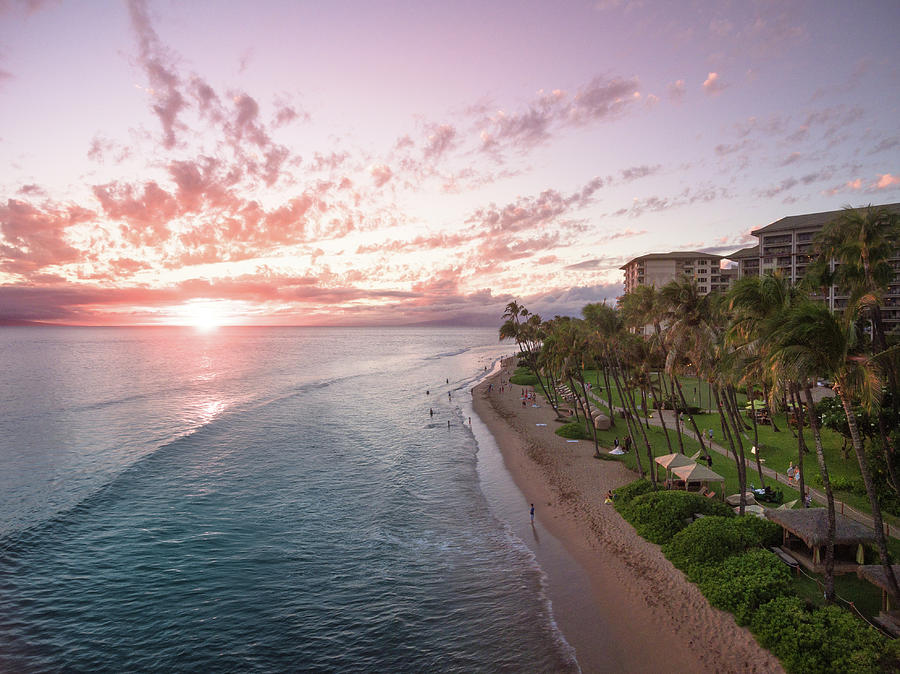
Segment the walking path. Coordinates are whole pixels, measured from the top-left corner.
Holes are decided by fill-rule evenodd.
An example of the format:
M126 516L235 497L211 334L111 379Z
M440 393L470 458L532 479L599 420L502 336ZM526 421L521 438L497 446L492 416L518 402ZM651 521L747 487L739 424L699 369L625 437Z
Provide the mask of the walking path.
M835 500L835 508L837 513L842 514L864 525L874 529L874 520L868 513L864 513L840 501ZM789 484L786 477L773 469L762 466L763 475L767 478L771 478L777 483L782 483L798 490L799 485ZM709 440L708 438L704 438L704 442L707 447L731 460L734 460L730 450ZM806 487L809 491L813 501L825 505L827 501L824 491L810 487L807 483ZM900 528L884 521L885 533L890 537L900 540ZM675 427L674 411L662 410L667 426L671 429ZM681 423L682 431L685 436L697 440L696 433ZM755 460L745 458L745 464L749 470L757 471ZM655 414L649 420L650 424L661 428L662 424ZM607 403L591 395L593 404L602 403L602 407L608 408ZM616 412L621 412L623 408L615 406Z

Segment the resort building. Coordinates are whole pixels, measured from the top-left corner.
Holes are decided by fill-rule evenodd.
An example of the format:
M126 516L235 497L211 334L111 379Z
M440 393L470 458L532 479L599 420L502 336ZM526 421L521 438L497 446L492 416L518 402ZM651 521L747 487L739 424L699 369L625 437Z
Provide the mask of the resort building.
M700 291L705 294L712 292L724 292L737 276L737 269L721 269L722 256L694 251L675 251L667 253L653 253L637 257L631 260L621 268L625 273L625 293L631 292L638 286L644 285L659 288L672 281L686 276L695 280Z
M759 240L759 244L751 248L741 249L726 258L738 263L738 277L763 275L772 272L779 272L795 285L804 278L807 266L811 261L813 238L826 224L841 216L843 210L825 212L785 217L752 232ZM882 315L887 330L900 328L900 241L891 261L895 274L884 300ZM848 297L832 285L825 294L813 296L826 302L832 311L840 311L847 305ZM892 212L900 213L900 203L883 205Z
M836 219L843 213L843 209L832 211L785 217L750 233L759 239L758 245L739 250L727 257L695 251L675 251L667 253L652 253L634 258L621 267L625 274L625 294L642 285L660 288L673 280L687 276L695 281L701 293L726 292L735 280L746 276L759 276L772 272L779 272L794 285L804 278L808 264L812 261L814 236L828 223ZM900 331L900 241L890 262L895 272L882 306L882 318L887 331ZM841 311L847 304L849 297L833 285L824 293L812 296L824 301L832 311ZM900 203L878 206L900 214ZM723 261L737 263L734 267L723 266Z

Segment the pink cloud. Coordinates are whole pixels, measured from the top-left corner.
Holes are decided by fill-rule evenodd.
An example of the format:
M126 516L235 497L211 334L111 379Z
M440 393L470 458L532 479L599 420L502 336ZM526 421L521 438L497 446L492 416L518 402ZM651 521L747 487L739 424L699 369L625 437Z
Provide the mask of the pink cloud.
M669 98L676 101L681 101L684 97L687 91L686 85L684 79L679 79L669 85L667 89Z
M393 172L389 166L382 164L374 165L369 168L369 172L373 179L376 187L383 187L393 176Z
M144 0L132 0L129 4L132 26L137 34L139 46L139 62L147 75L155 102L152 107L154 113L159 119L163 129L163 144L168 150L176 145L176 131L185 128L178 118L179 114L184 110L187 104L180 90L180 79L159 41L155 31L152 27Z
M875 189L885 189L893 186L900 185L900 177L887 173L880 175L878 180L875 184Z
M705 92L709 95L716 95L729 86L722 82L717 72L710 72L707 78L702 85Z
M453 126L447 124L443 124L432 128L428 136L427 143L423 152L425 159L432 160L438 159L446 152L453 147L457 132Z
M38 272L45 267L63 264L78 260L82 254L67 241L67 230L74 225L89 221L95 217L94 213L76 206L55 207L49 204L39 208L22 201L10 199L4 205L0 205L0 268L7 272L29 276Z

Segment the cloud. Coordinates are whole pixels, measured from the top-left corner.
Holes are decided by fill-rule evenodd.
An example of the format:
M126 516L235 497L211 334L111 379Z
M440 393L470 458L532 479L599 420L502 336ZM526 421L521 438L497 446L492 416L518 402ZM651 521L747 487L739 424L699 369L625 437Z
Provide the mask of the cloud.
M629 182L652 175L659 173L661 169L661 165L657 164L658 165L644 165L627 168L620 171L620 174L623 181Z
M900 177L889 173L878 175L878 178L866 183L863 179L858 177L824 191L823 194L830 196L844 192L855 192L864 191L868 193L874 193L882 190L895 189L900 185Z
M130 0L129 7L132 25L138 38L139 53L138 60L145 72L151 87L151 94L156 101L152 107L154 114L158 117L163 129L163 146L170 150L176 143L176 132L186 127L177 119L187 104L180 90L180 79L159 40L149 18L145 0Z
M684 97L687 91L685 82L683 79L679 79L669 85L667 89L669 98L679 103Z
M424 158L427 160L437 160L444 154L454 146L454 140L457 135L457 131L453 126L446 124L431 127L427 140L427 143L423 151Z
M900 185L900 177L887 173L880 176L874 187L878 190L885 189L899 185Z
M523 112L512 112L499 110L492 114L481 116L479 136L482 150L497 157L507 148L522 152L548 141L556 130L571 127L577 127L617 118L630 106L640 101L638 79L608 78L598 76L583 86L572 96L563 90L557 89L547 92L541 90Z
M390 167L383 164L374 165L369 168L369 172L373 179L376 187L380 188L393 178L393 173Z
M710 72L707 78L703 83L702 87L707 95L716 95L725 89L728 85L723 83L717 72Z
M873 148L869 152L869 154L874 154L894 149L900 144L900 137L894 137L883 139Z
M67 236L68 230L74 226L89 221L94 217L94 213L76 206L56 206L49 204L39 208L24 201L9 199L0 209L0 270L28 277L40 272L47 267L57 266L80 259L81 253L72 245Z
M36 184L26 184L21 187L17 190L17 194L25 196L46 196L47 194L45 190L40 186Z
M749 146L750 142L747 140L742 141L742 142L734 144L720 144L715 146L714 150L717 156L724 157L739 152Z

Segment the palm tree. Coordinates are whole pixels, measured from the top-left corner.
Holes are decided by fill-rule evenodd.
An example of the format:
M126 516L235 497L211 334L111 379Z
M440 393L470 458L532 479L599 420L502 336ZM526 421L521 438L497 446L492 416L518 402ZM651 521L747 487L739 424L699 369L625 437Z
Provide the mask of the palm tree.
M694 280L686 278L668 283L660 292L661 304L665 307L663 315L666 324L666 371L670 377L683 409L688 408L677 374L680 359L687 358L694 364L698 380L701 374L701 361L709 359L712 349L713 337L709 322L711 296L701 294ZM704 454L709 458L709 453L693 416L689 414L689 419ZM676 411L676 433L681 433L678 423L679 416Z
M774 332L776 359L782 369L792 374L795 380L803 381L821 374L831 375L835 383L834 391L840 398L848 421L852 442L870 503L880 560L887 576L889 589L895 600L900 599L900 591L890 561L880 508L852 406L852 396L857 396L865 403L877 397L881 391L880 369L875 361L858 350L860 334L850 310L840 322L824 305L813 302L803 302L787 311ZM808 384L804 389L821 470L828 500L829 516L829 544L826 557L826 573L829 559L833 567L833 500L822 453L817 420Z
M767 274L763 276L746 277L739 279L728 293L727 300L732 317L727 333L727 339L736 349L736 355L743 359L743 380L748 390L748 398L753 401L754 382L760 382L763 393L763 400L774 430L778 431L773 415L768 409L767 395L769 387L766 381L771 371L765 366L768 345L766 327L773 318L796 302L799 295L781 274ZM757 469L762 485L764 481L760 457L756 412L755 405L750 413L753 421ZM801 431L798 444L801 494L805 485L803 469L804 445Z
M865 307L863 312L871 322L873 350L876 354L887 351L887 344L881 312L885 295L894 276L890 258L894 257L900 235L900 213L885 207L874 207L870 204L863 208L845 207L841 215L825 225L814 241L818 256L817 267L831 269L833 260L836 264L831 272L829 280L850 295L849 306ZM900 496L900 481L894 470L894 448L888 436L884 414L878 414L877 418L890 486ZM893 358L887 357L880 360L892 391L898 390L898 375L896 363ZM894 395L891 400L892 410L895 417L900 413L900 399Z
M851 304L864 304L872 322L874 344L877 352L887 349L881 311L884 294L894 276L894 271L889 261L894 255L900 235L900 214L885 207L874 207L870 204L863 208L845 207L841 215L825 225L814 240L820 263L833 260L838 264L834 269L833 280L837 286L851 293Z
M506 307L502 318L506 319L499 329L499 340L510 339L515 340L520 350L520 354L537 378L540 387L555 413L559 413L555 398L548 391L540 374L540 369L538 361L542 339L541 320L539 315L530 313L527 309L516 301L512 301Z
M615 412L612 400L612 388L610 380L610 369L608 361L608 349L611 342L622 329L622 323L616 310L604 303L593 303L585 306L582 310L582 314L589 328L593 330L597 339L592 342L600 362L604 380L604 386L607 396L607 403L611 427L615 427Z

